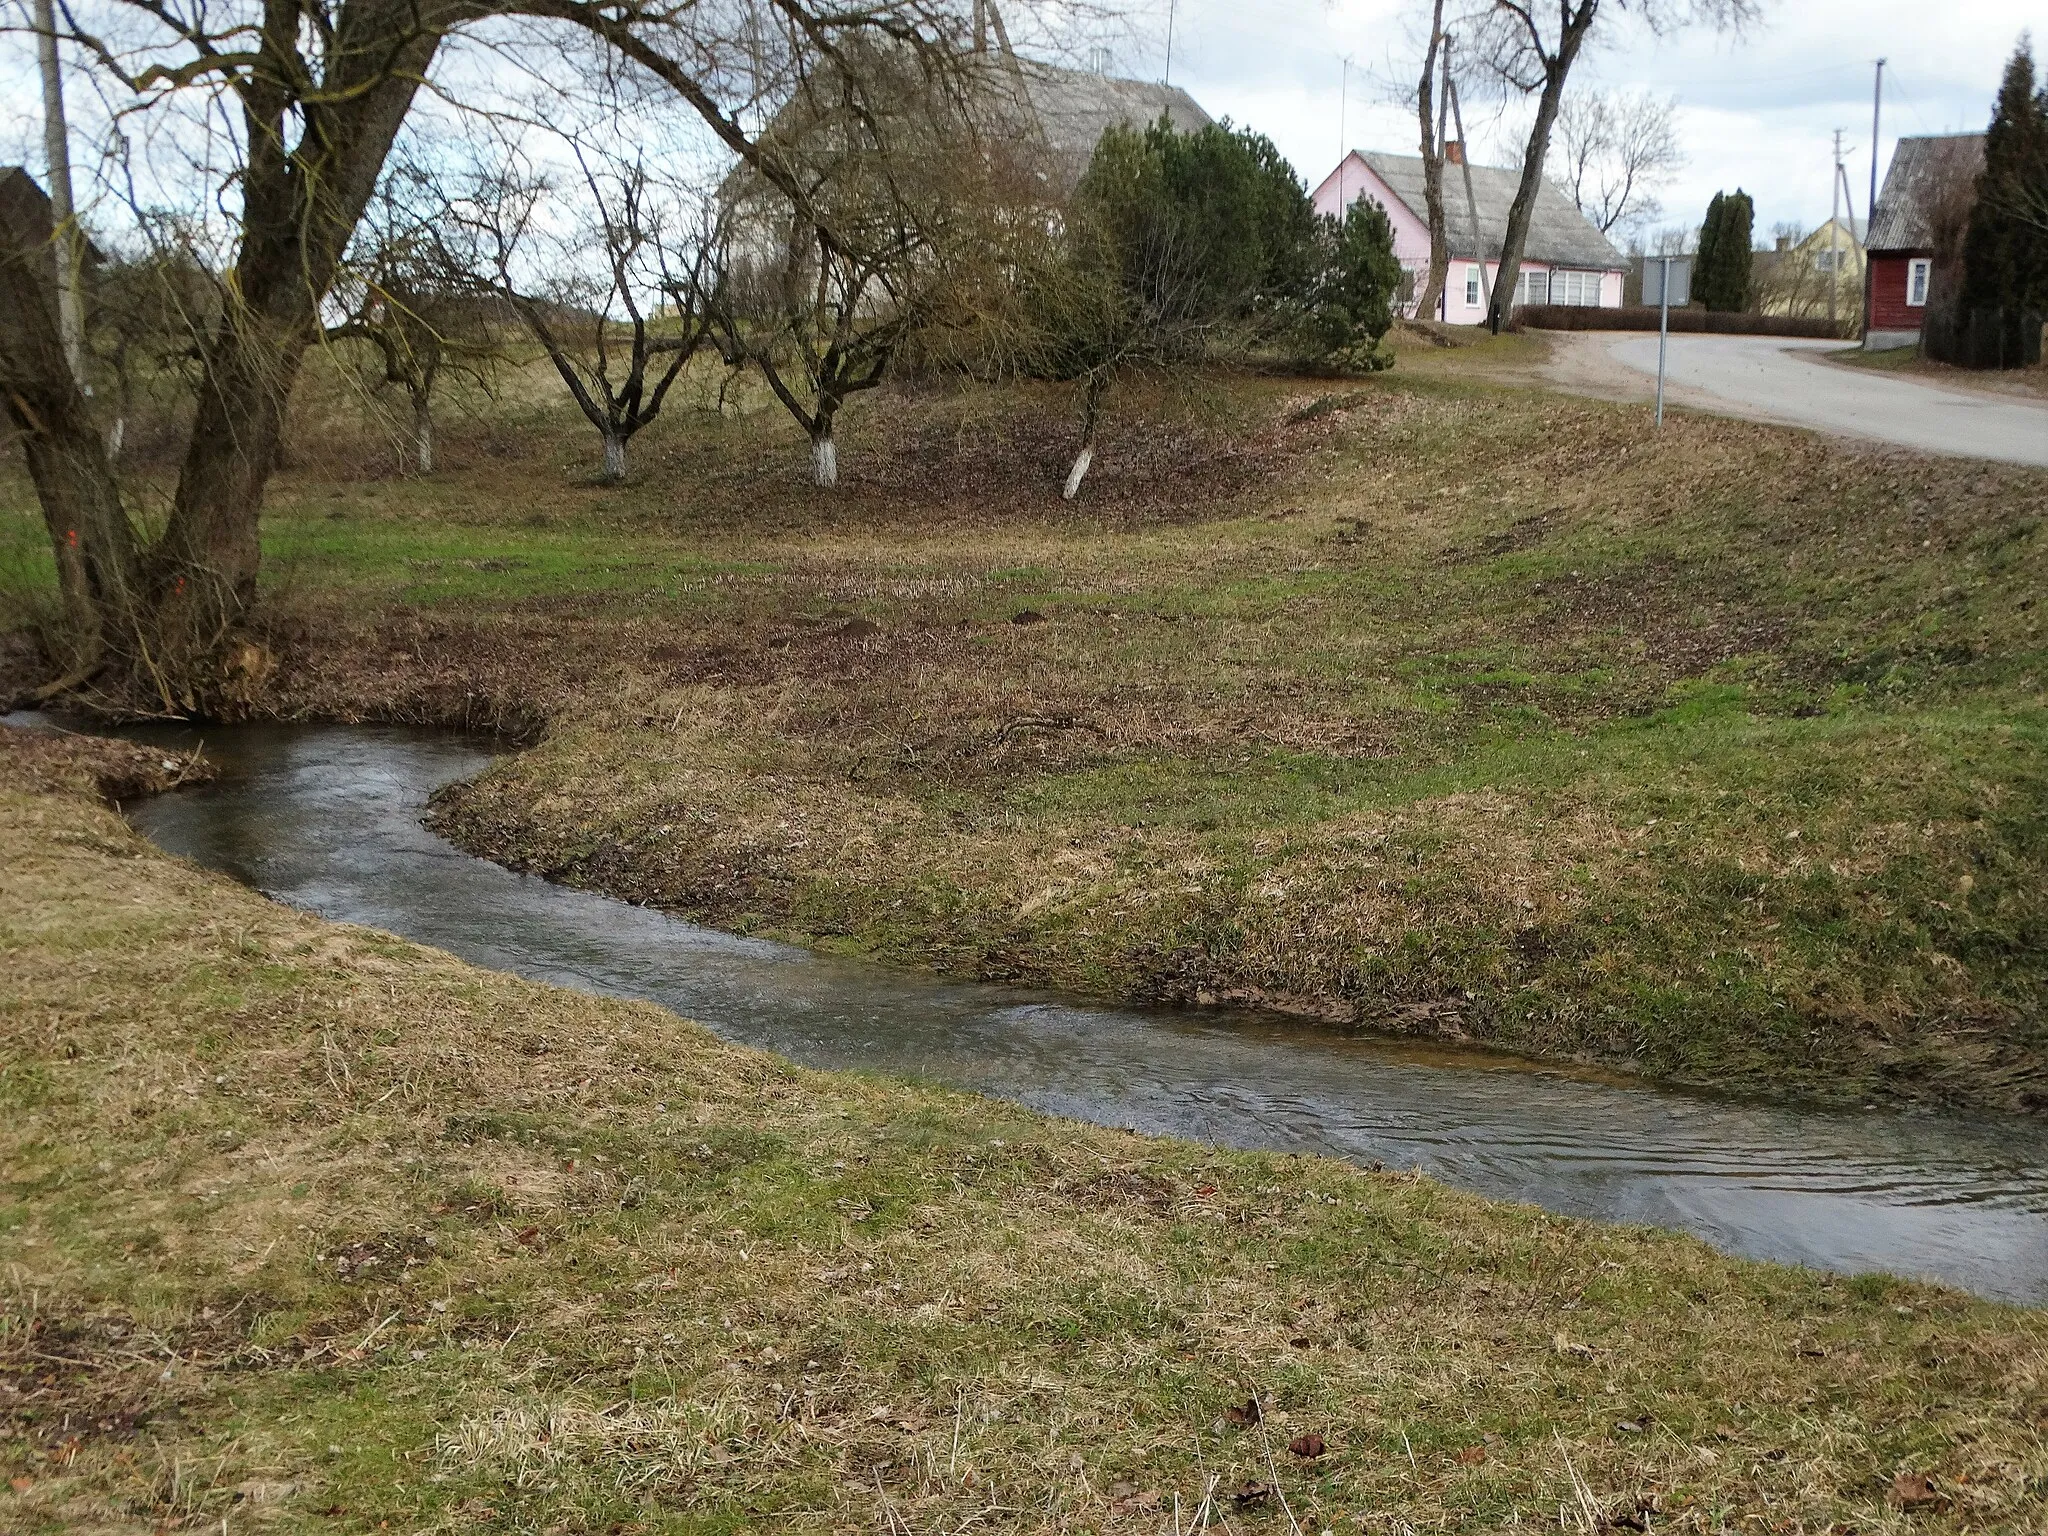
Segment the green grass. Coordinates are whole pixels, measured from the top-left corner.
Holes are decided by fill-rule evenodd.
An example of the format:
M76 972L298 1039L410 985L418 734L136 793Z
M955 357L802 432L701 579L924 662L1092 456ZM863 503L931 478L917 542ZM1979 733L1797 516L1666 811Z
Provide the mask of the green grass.
M1368 1027L1422 1028L1744 1091L2038 1107L2048 1090L2048 783L2039 766L2048 688L2038 595L2048 587L2048 475L1871 451L1781 429L1686 416L1652 433L1645 412L1498 388L1486 376L1538 356L1541 338L1507 337L1441 350L1407 340L1395 372L1350 384L1217 379L1120 391L1083 500L1059 502L1072 402L1056 392L929 387L865 397L849 410L840 493L811 492L796 431L773 411L671 413L635 441L635 476L617 488L587 482L587 429L534 397L479 413L448 437L451 471L409 480L348 449L352 405L312 396L330 457L296 465L274 487L267 634L282 662L260 707L286 715L507 723L543 740L440 806L443 827L476 851L722 924L955 974L1048 982L1136 1000L1273 1002ZM34 532L18 480L0 494L32 563Z
M1920 350L1917 344L1873 351L1857 347L1830 354L1830 360L1848 365L1882 371L1909 371L1920 362Z
M650 1008L520 982L381 935L324 924L154 852L86 798L6 790L0 799L0 1055L28 1091L1 1117L0 1522L10 1531L704 1531L1292 1529L1481 1531L1642 1518L1661 1531L2032 1530L2044 1515L2048 1341L2040 1316L1877 1276L1849 1280L1721 1258L1688 1238L1590 1225L1322 1160L1232 1153L1068 1124L974 1097L857 1076L799 1071ZM1289 1441L1314 1432L1324 1454L1293 1456ZM1902 1507L1925 1473L1939 1500ZM1261 1424L1227 1417L1255 1395Z

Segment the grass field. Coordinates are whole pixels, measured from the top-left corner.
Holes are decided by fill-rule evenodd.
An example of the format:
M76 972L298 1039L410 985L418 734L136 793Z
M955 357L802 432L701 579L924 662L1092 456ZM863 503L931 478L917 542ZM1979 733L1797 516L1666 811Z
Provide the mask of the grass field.
M1850 1281L1720 1258L1687 1238L1575 1222L1329 1161L1233 1154L1064 1123L959 1094L792 1068L657 1011L489 974L384 935L322 923L155 852L87 794L96 765L0 730L0 1526L10 1533L203 1531L672 1533L726 1531L1492 1531L1520 1529L1871 1533L2038 1530L2048 1510L2048 1327L2041 1316L1877 1277ZM96 767L132 789L175 769L133 751Z
M1901 455L1681 413L1658 435L1643 411L1491 386L1487 371L1528 364L1543 342L1518 336L1445 351L1410 346L1394 373L1348 384L1236 379L1123 393L1082 502L1057 500L1073 428L1063 395L932 387L863 398L848 426L842 491L812 492L798 435L772 412L678 411L637 440L626 486L589 483L595 440L534 387L450 411L447 473L406 479L344 393L308 394L300 457L272 496L269 632L282 663L264 707L285 715L494 723L533 745L439 807L442 826L474 851L733 927L966 976L1028 979L1120 999L1262 1003L1331 1020L1623 1065L1667 1079L1851 1103L1890 1098L2035 1108L2048 1099L2048 698L2040 619L2048 474ZM41 538L18 474L4 492L17 571L31 572Z

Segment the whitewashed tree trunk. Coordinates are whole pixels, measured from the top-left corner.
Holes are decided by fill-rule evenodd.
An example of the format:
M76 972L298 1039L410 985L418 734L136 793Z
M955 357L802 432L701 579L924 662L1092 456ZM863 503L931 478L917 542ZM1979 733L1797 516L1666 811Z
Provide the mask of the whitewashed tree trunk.
M626 438L615 434L606 434L603 441L603 479L609 482L622 481L627 471Z
M820 488L835 488L838 482L836 443L832 431L832 424L828 419L812 437L812 457L814 485Z
M1073 463L1063 489L1063 499L1069 501L1075 500L1092 463L1093 445L1091 443L1083 446Z
M413 400L414 442L417 472L422 475L434 474L436 466L436 448L434 426L429 402L423 395ZM619 473L623 475L623 446L622 442Z

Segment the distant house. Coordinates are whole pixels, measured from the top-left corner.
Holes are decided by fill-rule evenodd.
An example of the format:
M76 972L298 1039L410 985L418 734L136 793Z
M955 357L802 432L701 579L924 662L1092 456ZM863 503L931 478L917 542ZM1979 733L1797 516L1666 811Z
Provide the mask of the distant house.
M1867 350L1884 350L1917 344L1920 338L1935 271L1942 224L1967 219L1968 203L1984 161L1983 133L1900 138L1873 213L1869 230L1864 345Z
M1208 125L1214 120L1183 88L1043 64L1009 55L1011 94L1022 107L1003 114L1040 140L1049 154L1063 193L1077 184L1103 134L1113 126L1146 127L1164 118L1176 132L1190 132Z
M1866 260L1863 237L1854 218L1831 218L1800 239L1779 236L1774 250L1756 252L1753 258L1752 286L1759 312L1772 315L1824 316L1828 314L1831 289L1839 311L1852 314L1862 295Z
M1011 50L991 4L985 12L995 20L999 49L982 49L978 66L962 78L967 87L962 99L925 104L932 121L951 126L937 138L944 145L971 133L995 151L1014 151L1016 165L1029 167L1048 203L1061 203L1079 183L1102 136L1113 126L1146 127L1163 120L1180 133L1207 127L1214 119L1183 89L1165 84L1121 78L1102 72L1061 67L1022 57ZM805 97L783 104L761 137L763 144L782 154L801 157L815 149L829 158L838 140L829 116L838 106L831 90L815 89ZM765 251L777 248L784 201L744 162L728 172L719 194L728 207L741 209L742 241ZM914 90L929 84L906 70Z
M1623 255L1566 195L1546 182L1540 185L1512 307L1531 304L1619 307L1627 264ZM1461 159L1448 158L1444 170L1444 193L1451 260L1444 297L1433 318L1457 325L1484 322L1487 296L1496 277L1508 213L1521 179L1519 171L1474 165L1470 168L1480 228L1475 236L1468 210ZM1411 306L1428 267L1430 248L1424 192L1424 162L1420 157L1353 151L1318 186L1313 197L1317 211L1337 216L1359 197L1371 197L1385 208L1393 224L1395 253L1409 279L1405 294ZM1463 153L1455 142L1447 148L1450 158Z

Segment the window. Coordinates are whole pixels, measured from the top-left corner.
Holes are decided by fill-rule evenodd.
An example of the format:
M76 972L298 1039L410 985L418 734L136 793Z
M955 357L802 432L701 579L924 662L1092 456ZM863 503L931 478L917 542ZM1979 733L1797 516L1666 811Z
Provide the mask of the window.
M1833 249L1822 249L1814 253L1814 266L1816 270L1824 273L1834 271L1837 252Z
M1931 264L1931 260L1922 258L1910 260L1908 269L1907 302L1909 306L1924 306L1927 301Z
M1481 268L1475 264L1467 267L1465 286L1465 303L1467 307L1478 307L1481 302Z
M1514 304L1518 307L1531 304L1541 304L1548 301L1548 281L1545 273L1524 268L1519 274L1515 291Z
M1600 302L1600 292L1603 274L1597 271L1557 270L1549 274L1548 302L1554 305L1577 307L1597 307Z

